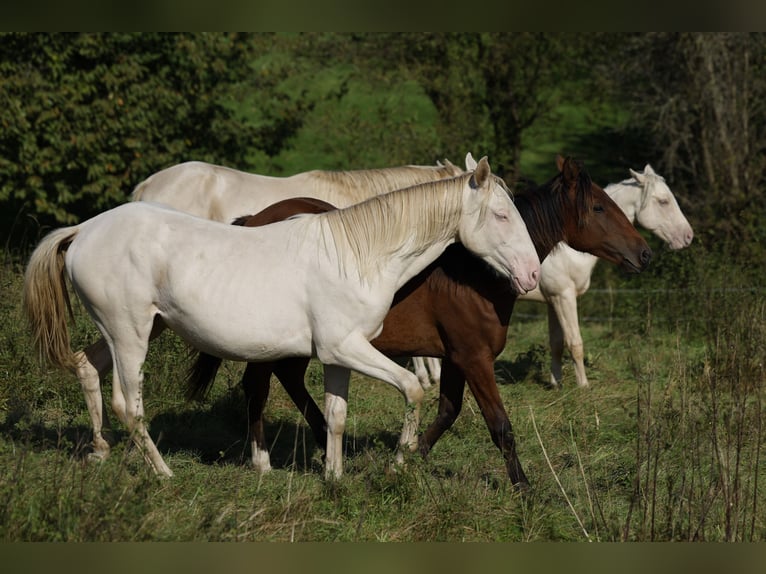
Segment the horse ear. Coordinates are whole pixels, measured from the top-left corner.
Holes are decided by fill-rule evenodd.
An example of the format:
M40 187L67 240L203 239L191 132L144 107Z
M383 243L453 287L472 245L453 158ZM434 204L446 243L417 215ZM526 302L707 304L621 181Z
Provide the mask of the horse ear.
M575 162L572 158L568 157L566 158L562 158L562 161L559 165L559 169L562 173L565 179L571 181L575 180L579 177L580 171L580 166L576 160ZM557 156L557 164L560 157L562 156Z
M643 184L645 179L645 174L640 173L635 171L631 169L629 169L629 171L631 175L638 183Z
M474 171L477 167L477 163L470 152L468 152L465 157L466 171Z
M655 172L651 166L650 164L646 164L645 168L644 169L644 173L645 175L650 174L655 174Z
M486 186L488 180L491 173L490 167L488 161L487 156L483 156L478 163L474 172L473 178L474 184L476 188L482 188Z
M559 171L559 172L563 172L564 162L565 164L565 159L561 154L557 154L556 157L556 164Z

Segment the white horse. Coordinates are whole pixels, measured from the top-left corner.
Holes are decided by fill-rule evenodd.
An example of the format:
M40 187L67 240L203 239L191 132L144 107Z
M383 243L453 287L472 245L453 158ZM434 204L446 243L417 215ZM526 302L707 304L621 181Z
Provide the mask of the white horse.
M328 425L327 476L342 475L342 435L345 424L349 368L393 385L404 395L408 408L396 458L401 461L404 449L414 449L423 391L416 376L378 352L369 342L379 333L396 291L457 240L512 282L521 293L534 288L539 278L539 261L525 225L500 179L492 175L485 157L473 173L381 195L349 208L322 214L300 216L259 228L243 228L202 219L150 202L134 202L118 207L78 225L56 230L43 239L30 258L24 281L24 307L29 317L36 347L49 362L78 373L90 362L87 353L71 351L67 320L68 300L65 275L106 341L114 366L113 407L157 474L172 475L145 427L142 394L142 368L151 338L167 326L196 348L219 357L241 361L271 360L291 356L316 356L325 366L325 414Z
M551 385L557 387L561 384L563 347L565 343L573 359L577 384L581 387L589 386L584 363L584 349L578 321L577 298L588 291L593 271L598 260L595 256L575 250L562 242L542 261L540 282L536 288L525 294L520 295L518 299L548 303L549 340L551 351ZM648 163L642 173L629 169L632 178L607 186L605 190L625 213L631 222L637 223L660 238L673 250L681 249L691 244L694 234L676 199L663 178ZM434 382L439 380L440 362L436 359L428 359L427 367L420 358L414 358L416 372L429 372Z
M275 202L299 196L310 196L322 199L340 207L346 207L375 196L421 183L452 177L466 173L447 160L434 166L411 165L367 170L329 171L316 170L285 177L275 177L248 173L209 163L191 161L172 166L154 174L136 186L132 195L132 200L161 203L190 214L216 221L229 223L241 215L259 212ZM92 451L88 457L98 460L106 458L111 450L103 435L104 415L100 381L112 368L113 361L105 340L100 339L83 350L88 360L80 362L76 370L76 375L83 391L92 426ZM111 402L119 404L123 403L118 397ZM119 387L114 386L114 392L119 392Z

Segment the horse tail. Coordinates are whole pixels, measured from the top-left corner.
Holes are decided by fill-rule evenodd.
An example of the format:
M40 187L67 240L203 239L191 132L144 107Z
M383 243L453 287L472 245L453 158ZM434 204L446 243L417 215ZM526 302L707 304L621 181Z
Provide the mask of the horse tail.
M201 352L197 352L196 359L187 373L186 380L186 395L188 400L196 400L201 401L206 397L211 387L222 361L220 358ZM196 352L192 350L192 355Z
M68 319L73 316L65 276L65 253L71 243L79 232L79 225L56 230L48 234L33 252L25 270L23 292L23 307L30 323L34 345L43 361L68 370L74 370L78 364L71 349Z

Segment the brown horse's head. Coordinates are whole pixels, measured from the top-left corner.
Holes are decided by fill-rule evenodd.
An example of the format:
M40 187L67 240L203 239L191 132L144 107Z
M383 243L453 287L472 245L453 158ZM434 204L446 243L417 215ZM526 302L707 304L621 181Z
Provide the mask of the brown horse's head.
M564 241L574 249L590 253L620 266L628 272L639 272L645 269L652 257L651 249L620 208L601 187L594 183L580 162L559 155L556 159L559 175L554 178L558 191L569 208L567 212L577 215L564 218Z
M544 184L537 186L530 182L526 185L513 184L517 191L515 201L525 221L541 260L562 240L574 249L595 255L622 267L629 272L640 272L648 265L652 255L650 248L621 209L602 188L595 184L579 162L570 158L556 157L558 173Z

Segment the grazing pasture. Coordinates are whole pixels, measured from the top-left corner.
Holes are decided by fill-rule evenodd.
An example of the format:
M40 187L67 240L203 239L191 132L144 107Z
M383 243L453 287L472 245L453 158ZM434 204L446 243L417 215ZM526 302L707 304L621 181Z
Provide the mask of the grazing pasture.
M0 302L0 536L4 540L128 541L147 540L373 541L766 540L763 444L763 408L766 314L762 288L751 289L759 270L731 268L694 244L682 253L661 252L646 274L625 280L610 275L594 277L594 288L580 302L591 388L548 389L546 316L532 303L519 303L509 330L507 347L495 363L499 387L535 488L523 496L509 484L472 396L467 392L462 414L425 461L412 453L404 470L390 472L401 423L401 396L387 385L352 376L344 447L345 473L339 481L325 481L320 454L301 415L278 384L273 385L266 414L273 470L261 476L249 469L240 364L224 363L207 403L187 403L184 398L185 346L170 332L159 336L145 363L145 408L149 430L176 475L170 480L157 480L117 423L112 457L100 463L88 462L89 420L80 388L69 374L38 366L21 309L21 265L5 264L0 275L4 296ZM76 302L72 345L85 345L98 335ZM421 420L431 420L439 404L436 386L426 392ZM321 367L312 363L307 380L308 390L321 401ZM565 380L574 376L564 365Z

